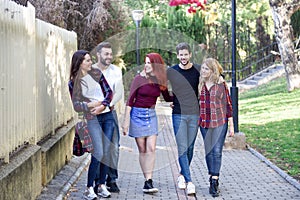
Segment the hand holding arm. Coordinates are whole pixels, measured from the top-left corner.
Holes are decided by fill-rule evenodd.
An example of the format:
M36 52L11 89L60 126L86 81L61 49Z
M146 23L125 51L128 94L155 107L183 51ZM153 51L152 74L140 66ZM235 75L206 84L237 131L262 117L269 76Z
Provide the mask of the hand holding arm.
M101 101L96 101L98 102L91 102L87 103L88 108L94 108L103 104L102 103Z
M95 115L99 115L100 114L105 110L106 106L102 104L100 105L95 107L91 109L91 114Z

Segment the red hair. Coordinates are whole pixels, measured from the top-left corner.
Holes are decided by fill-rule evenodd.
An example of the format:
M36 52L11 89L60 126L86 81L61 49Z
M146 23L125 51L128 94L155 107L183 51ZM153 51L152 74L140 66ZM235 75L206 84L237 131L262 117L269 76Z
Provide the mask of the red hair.
M166 66L160 54L156 53L150 53L146 55L150 60L153 70L153 72L155 76L157 79L158 85L159 83L160 90L164 90L167 89L167 79L166 70Z

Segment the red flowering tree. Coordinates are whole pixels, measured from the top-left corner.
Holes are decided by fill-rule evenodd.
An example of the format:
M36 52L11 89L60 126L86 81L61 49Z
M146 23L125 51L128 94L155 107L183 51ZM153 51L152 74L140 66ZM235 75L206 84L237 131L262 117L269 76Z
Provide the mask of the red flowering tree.
M189 6L188 11L190 13L196 13L198 9L199 10L204 10L205 8L205 6L204 6L207 2L207 0L171 0L169 3L170 6L174 6L187 5Z

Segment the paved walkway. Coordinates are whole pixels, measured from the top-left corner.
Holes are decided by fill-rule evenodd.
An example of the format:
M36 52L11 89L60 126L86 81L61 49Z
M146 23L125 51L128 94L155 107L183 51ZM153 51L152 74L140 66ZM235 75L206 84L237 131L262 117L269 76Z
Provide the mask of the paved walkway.
M148 200L153 199L162 200L169 199L173 200L178 199L182 200L197 199L225 199L231 200L240 199L244 200L253 199L261 199L265 200L270 199L291 200L300 199L300 184L292 178L293 185L286 180L291 177L283 177L267 164L248 150L224 150L223 155L223 164L221 169L220 182L220 187L221 193L220 197L212 198L208 191L209 185L207 171L204 158L202 135L198 134L196 143L194 157L191 166L192 179L196 187L196 196L187 196L184 191L176 188L176 181L179 167L178 167L176 146L172 126L170 109L166 106L161 106L157 108L159 117L160 131L157 142L156 160L156 164L153 177L154 185L159 188L159 192L151 195L142 193L144 179L138 161L138 153L134 139L129 137L122 136L121 140L119 168L119 178L117 182L121 191L120 193L112 193L111 199L133 200L138 199ZM67 165L63 169L44 190L38 199L61 199L76 200L83 199L83 193L86 186L87 176L87 168L89 160L89 154L81 157L76 157Z

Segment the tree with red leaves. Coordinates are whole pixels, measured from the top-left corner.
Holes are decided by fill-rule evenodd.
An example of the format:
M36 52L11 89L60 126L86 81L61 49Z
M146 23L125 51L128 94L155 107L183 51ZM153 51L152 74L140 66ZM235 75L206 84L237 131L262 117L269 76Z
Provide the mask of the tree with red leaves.
M185 5L189 5L188 12L191 13L196 13L198 9L199 10L204 10L205 8L205 6L204 6L207 2L207 0L171 0L169 3L170 6L176 6Z

